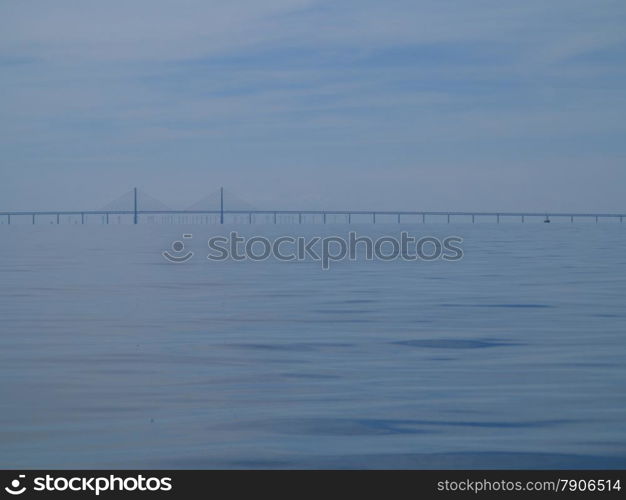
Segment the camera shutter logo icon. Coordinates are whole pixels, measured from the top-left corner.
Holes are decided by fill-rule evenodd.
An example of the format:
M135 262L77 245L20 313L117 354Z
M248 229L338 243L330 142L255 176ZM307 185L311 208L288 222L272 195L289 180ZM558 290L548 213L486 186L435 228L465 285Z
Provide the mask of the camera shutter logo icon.
M19 495L25 492L26 491L26 487L24 486L20 488L21 482L20 484L20 479L24 479L26 475L19 475L18 478L11 481L11 485L7 487L5 487L5 491L10 494L13 495Z

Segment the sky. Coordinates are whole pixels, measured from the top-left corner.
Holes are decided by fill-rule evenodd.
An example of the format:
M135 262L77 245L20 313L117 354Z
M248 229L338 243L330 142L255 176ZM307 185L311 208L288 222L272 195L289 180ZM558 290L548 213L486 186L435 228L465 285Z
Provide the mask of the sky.
M626 212L626 3L622 0L385 0L263 0L132 0L1 0L0 13L0 210L99 209L135 186L175 208L184 208L222 186L258 209L497 210Z

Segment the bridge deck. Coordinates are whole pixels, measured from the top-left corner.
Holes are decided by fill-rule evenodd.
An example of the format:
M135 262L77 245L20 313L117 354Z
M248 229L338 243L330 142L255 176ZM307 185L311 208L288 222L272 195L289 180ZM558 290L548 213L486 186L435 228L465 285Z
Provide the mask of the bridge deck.
M29 216L33 218L33 224L37 216L56 216L58 221L59 216L81 216L82 220L88 215L99 215L103 216L118 215L130 215L134 216L147 215L220 215L220 222L224 221L222 215L273 215L275 222L278 215L299 215L301 223L302 215L321 215L326 222L326 215L346 215L349 219L353 215L366 215L371 217L372 222L376 223L376 216L395 216L400 223L402 216L419 216L425 221L426 216L442 216L447 217L449 222L452 217L472 217L472 222L478 217L495 217L498 222L501 217L513 217L518 218L523 222L526 217L559 218L568 218L572 221L576 218L595 218L596 220L609 218L618 219L622 222L626 214L622 213L551 212L514 212L504 211L500 212L442 211L428 211L346 210L196 210L75 210L71 211L20 211L0 212L0 216L7 217L8 223L12 222L10 217Z

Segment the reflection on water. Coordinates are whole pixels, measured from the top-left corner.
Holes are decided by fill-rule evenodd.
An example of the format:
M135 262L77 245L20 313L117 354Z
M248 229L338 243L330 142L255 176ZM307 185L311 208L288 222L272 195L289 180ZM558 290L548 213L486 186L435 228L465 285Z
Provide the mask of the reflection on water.
M441 468L626 467L626 276L625 231L620 225L433 225L350 226L365 235L397 234L400 227L417 236L458 234L464 238L465 258L459 262L338 262L327 272L314 262L208 262L201 241L221 229L215 226L22 226L0 227L0 466L5 468L174 467L402 467ZM276 226L236 227L242 234L343 234L348 226ZM184 232L194 233L195 257L183 266L166 263L159 254Z

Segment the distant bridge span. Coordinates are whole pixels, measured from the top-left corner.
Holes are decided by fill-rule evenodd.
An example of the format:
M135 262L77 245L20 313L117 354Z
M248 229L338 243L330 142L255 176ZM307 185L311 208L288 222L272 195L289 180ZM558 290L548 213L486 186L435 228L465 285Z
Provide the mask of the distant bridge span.
M278 216L298 216L298 223L304 223L303 216L319 216L325 224L329 215L338 216L345 216L345 222L352 223L352 216L359 216L362 223L363 216L367 216L366 222L377 223L377 216L394 217L397 223L401 223L403 215L421 218L422 222L426 222L429 216L445 217L449 224L453 217L470 217L473 224L477 218L489 218L499 223L502 217L515 218L524 223L526 218L543 218L546 223L555 218L568 218L572 223L576 219L594 219L596 223L601 219L618 219L621 224L626 214L622 213L557 212L463 211L399 211L377 210L258 210L254 209L236 210L226 209L224 203L224 190L220 187L219 196L219 208L211 210L173 210L169 209L153 210L143 210L139 208L137 188L127 194L132 196L130 203L132 208L124 210L107 209L95 210L60 211L14 211L0 212L6 223L10 225L14 217L29 217L34 225L37 221L37 217L54 217L57 224L61 223L61 216L78 217L83 225L86 221L86 216L101 216L101 222L108 224L112 216L130 215L134 224L138 224L141 216L179 216L178 221L182 218L186 222L186 216L217 216L216 221L223 225L226 215L243 215L248 217L248 223L254 223L254 216L263 215L272 217L274 223L278 223ZM175 223L173 217L164 222Z
M576 219L595 219L596 223L601 219L618 219L621 224L626 214L616 213L555 212L495 212L465 211L420 211L346 210L223 210L89 210L67 211L26 211L0 212L0 217L4 217L7 224L11 224L14 217L30 217L33 224L37 223L37 217L44 216L56 217L56 223L61 223L61 216L71 216L80 217L81 223L85 224L87 216L103 216L105 223L109 223L110 217L126 215L133 217L133 223L138 224L142 215L154 216L159 215L175 215L179 216L208 215L218 216L219 223L223 224L226 215L247 215L250 222L254 221L253 216L262 215L273 217L274 224L278 222L278 217L283 215L298 216L299 223L303 223L303 216L319 216L325 224L329 215L341 215L346 217L346 223L352 223L352 216L369 216L367 220L375 224L380 216L393 216L398 223L402 223L402 216L411 216L421 218L422 222L426 222L428 216L446 217L449 224L456 217L470 217L473 223L479 218L489 218L499 223L501 218L515 218L524 223L526 218L543 218L545 222L558 218L568 218L572 223ZM359 222L364 222L362 217Z

